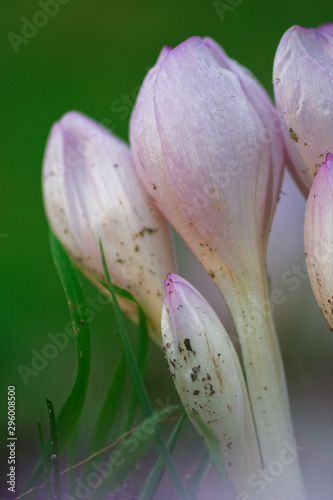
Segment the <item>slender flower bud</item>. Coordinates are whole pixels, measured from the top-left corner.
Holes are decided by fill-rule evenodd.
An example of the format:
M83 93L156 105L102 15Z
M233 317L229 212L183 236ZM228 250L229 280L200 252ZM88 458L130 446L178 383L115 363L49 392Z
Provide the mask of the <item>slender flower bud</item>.
M303 194L307 196L316 173L326 154L333 149L333 48L332 25L326 24L317 29L305 28L298 26L291 27L282 37L275 56L273 75L273 79L276 104L284 124L284 134L286 146L290 160L290 169Z
M329 153L319 169L311 187L306 206L304 229L304 243L306 260L308 272L313 291L321 311L329 325L330 329L333 330L333 155Z
M102 241L108 267L115 284L130 291L146 313L158 340L160 336L160 314L163 298L163 279L166 273L174 268L172 241L166 221L154 207L142 189L134 169L131 154L127 145L107 130L89 118L77 112L68 112L52 128L47 144L43 167L43 193L46 212L52 229L68 250L75 261L95 283L95 274L105 282L98 241Z
M250 493L249 476L258 474L261 467L260 456L249 401L242 371L237 354L221 322L211 307L203 297L190 283L178 276L170 273L165 281L165 299L162 312L162 339L170 369L177 390L190 419L200 433L196 418L198 417L213 431L221 446L225 461L226 471L237 493Z

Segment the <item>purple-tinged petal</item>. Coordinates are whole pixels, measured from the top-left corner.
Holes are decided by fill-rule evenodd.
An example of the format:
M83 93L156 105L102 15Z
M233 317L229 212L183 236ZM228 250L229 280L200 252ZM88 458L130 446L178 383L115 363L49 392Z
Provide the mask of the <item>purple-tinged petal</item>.
M323 30L293 26L283 36L277 50L274 63L273 80L276 103L284 125L284 132L285 142L290 160L290 169L303 193L307 195L315 175L327 152L333 149L333 38Z
M330 329L333 330L333 154L327 154L325 163L323 162L313 182L307 202L306 207L304 227L304 243L306 260L308 272L313 291L321 311L329 325Z
M326 23L319 26L318 25L318 29L322 31L331 36L333 36L333 23Z

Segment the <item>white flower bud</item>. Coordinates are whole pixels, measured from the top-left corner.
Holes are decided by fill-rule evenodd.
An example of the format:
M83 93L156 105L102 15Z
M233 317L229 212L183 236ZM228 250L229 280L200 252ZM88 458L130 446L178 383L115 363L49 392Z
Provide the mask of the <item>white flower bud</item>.
M96 276L105 281L98 240L102 241L108 268L114 284L130 291L146 313L157 340L160 341L160 314L163 298L163 279L167 273L174 269L173 247L168 225L157 209L153 207L149 198L142 189L133 166L131 152L126 144L96 122L77 112L68 112L53 126L48 140L43 167L43 193L46 212L51 226L54 232L86 274L94 281Z
M261 466L258 446L248 396L242 371L236 351L217 315L199 292L186 281L175 274L169 274L165 282L165 298L162 314L162 339L167 358L176 388L189 417L200 432L194 415L200 418L215 434L221 446L224 455L226 471L237 493L250 492L249 477L253 474L257 474Z

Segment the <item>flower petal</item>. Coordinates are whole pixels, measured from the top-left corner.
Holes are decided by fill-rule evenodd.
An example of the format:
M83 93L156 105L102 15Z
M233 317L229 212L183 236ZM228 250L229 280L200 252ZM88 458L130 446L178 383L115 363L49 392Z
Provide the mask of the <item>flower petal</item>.
M304 229L304 243L307 267L312 288L321 311L329 325L331 330L333 330L333 155L329 154L326 157L326 162L323 162L313 182L307 202L306 207Z
M304 194L307 194L317 171L327 152L333 149L333 38L324 31L297 26L293 26L283 36L276 53L274 64L273 79L275 96L278 110L285 125L284 130L285 142L291 162L290 168L297 182Z

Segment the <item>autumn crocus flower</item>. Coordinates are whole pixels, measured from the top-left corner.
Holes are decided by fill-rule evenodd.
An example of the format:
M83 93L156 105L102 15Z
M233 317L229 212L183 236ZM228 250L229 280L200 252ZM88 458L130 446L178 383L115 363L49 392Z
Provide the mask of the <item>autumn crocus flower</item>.
M237 493L252 494L248 477L257 474L261 467L260 456L249 401L242 371L236 351L217 315L199 292L189 283L179 276L170 273L165 281L165 300L163 305L161 326L163 343L171 374L184 407L197 430L202 434L202 430L198 424L198 418L213 431L220 444L224 458L226 471Z
M281 131L281 121L265 91L247 70L228 57L217 43L208 38L192 37L173 49L164 47L155 66L150 70L142 85L130 122L130 141L136 168L143 185L158 207L187 243L222 291L235 322L240 340L251 401L264 465L278 459L283 441L293 442L293 434L283 366L271 314L265 259L269 232L279 193L284 162L284 150ZM290 493L301 498L302 490L298 464L296 460L284 469L280 482L291 484Z
M332 24L326 24L317 29L305 28L298 26L291 27L282 37L275 56L273 76L274 89L276 104L284 124L284 134L286 147L288 152L290 169L303 194L307 196L316 173L327 153L333 150L333 32Z
M304 243L306 260L308 272L313 291L321 311L329 325L330 329L333 330L333 155L329 153L326 157L326 161L322 163L311 187L306 206L304 229Z
M52 229L84 272L96 283L96 276L105 281L99 247L99 239L101 239L109 271L115 284L130 291L146 313L157 340L160 341L160 315L163 299L163 281L166 273L174 268L174 263L172 243L166 221L154 207L142 189L134 169L130 150L125 143L91 119L77 112L68 112L52 128L47 144L43 167L43 193L46 212Z

